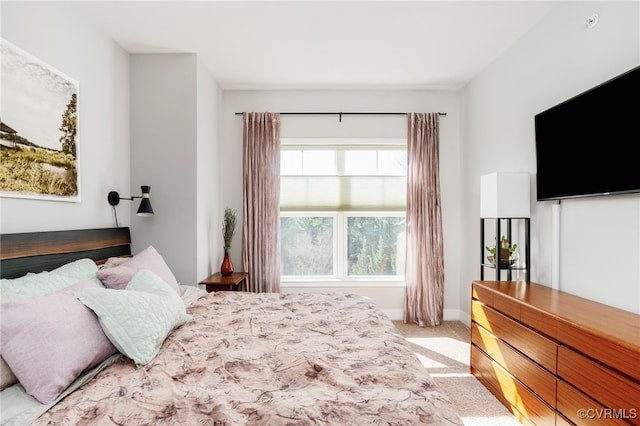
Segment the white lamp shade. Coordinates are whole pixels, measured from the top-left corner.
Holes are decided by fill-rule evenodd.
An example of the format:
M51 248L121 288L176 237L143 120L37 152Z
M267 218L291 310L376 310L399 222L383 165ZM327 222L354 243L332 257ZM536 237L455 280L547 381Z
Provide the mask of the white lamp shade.
M530 178L528 173L522 172L499 172L481 176L480 199L480 218L526 218L530 217Z

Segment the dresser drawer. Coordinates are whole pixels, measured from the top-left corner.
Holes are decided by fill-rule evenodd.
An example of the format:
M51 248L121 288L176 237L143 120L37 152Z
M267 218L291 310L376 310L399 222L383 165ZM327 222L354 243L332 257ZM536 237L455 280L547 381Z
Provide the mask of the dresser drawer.
M574 426L574 423L568 420L563 416L561 414L557 413L556 416L556 425L554 426Z
M610 411L606 411L604 406L594 401L564 381L558 379L557 388L557 410L563 415L577 425L600 425L604 426L609 425L623 425L628 424L623 420L615 417Z
M558 320L554 317L546 313L526 305L521 307L521 317L520 315L521 322L548 336L554 340L558 340Z
M555 406L556 400L556 377L507 344L500 340L483 328L472 322L471 329L472 343L484 351L491 358L496 362L509 371L509 373L542 398L545 402L551 406Z
M594 399L605 407L615 410L621 410L628 413L637 413L637 418L628 420L633 424L640 424L640 385L610 369L583 356L562 345L558 351L558 376L562 379L588 395L595 395Z
M556 369L556 350L557 346L555 342L528 328L508 317L477 301L472 301L472 320L480 325L500 339L507 342L513 347L555 375Z
M471 350L471 360L472 372L483 384L493 394L508 408L512 411L515 416L522 420L527 419L539 426L555 426L556 414L552 408L509 373L509 372L492 360L478 348L472 345Z
M640 315L622 310L538 284L503 281L474 281L472 286L471 317L471 372L523 421L551 424L558 426L609 425L623 424L640 426ZM555 420L551 418L545 407L554 412Z
M496 293L495 292L485 288L476 284L472 284L472 298L490 306L492 306L494 297Z
M474 285L472 294L474 298L486 305L489 306L502 313L517 320L520 319L521 304L514 300L499 293L494 292L480 286Z
M565 322L559 322L558 330L558 338L565 344L585 354L586 355L612 367L635 379L636 381L640 381L640 351L629 349L610 340L599 337ZM640 339L640 331L637 336L636 344Z

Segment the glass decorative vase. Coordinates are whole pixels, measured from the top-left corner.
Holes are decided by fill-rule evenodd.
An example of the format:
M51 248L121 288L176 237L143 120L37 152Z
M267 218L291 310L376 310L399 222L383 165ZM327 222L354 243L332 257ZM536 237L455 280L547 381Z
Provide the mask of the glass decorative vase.
M231 276L234 271L232 262L231 261L229 253L230 247L224 247L224 256L223 261L220 268L220 273L224 276Z

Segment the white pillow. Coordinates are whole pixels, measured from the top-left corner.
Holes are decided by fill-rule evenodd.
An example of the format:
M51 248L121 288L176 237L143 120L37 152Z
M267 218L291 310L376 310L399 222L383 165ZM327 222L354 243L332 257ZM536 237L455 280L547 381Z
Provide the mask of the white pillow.
M186 307L190 305L201 297L209 293L207 291L194 286L180 285L180 295Z
M193 319L186 312L186 308L181 298L160 278L154 273L148 270L142 270L134 275L124 291L120 290L100 288L91 288L76 292L76 297L84 304L95 312L106 335L113 344L119 351L135 361L138 367L145 365L155 357L164 341L173 330Z
M52 293L84 280L90 280L101 286L102 286L96 275L98 268L93 260L86 258L69 263L51 271L47 271L34 274L29 274L22 277L11 279L0 279L0 293L5 300L14 299L23 299L41 296Z

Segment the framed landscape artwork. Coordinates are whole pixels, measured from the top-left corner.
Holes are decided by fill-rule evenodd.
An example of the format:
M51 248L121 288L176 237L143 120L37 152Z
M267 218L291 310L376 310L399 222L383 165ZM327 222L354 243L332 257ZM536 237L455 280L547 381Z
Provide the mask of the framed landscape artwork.
M0 196L5 197L39 199L80 202L80 174L78 134L78 82L3 39L0 43L1 79L0 144Z

